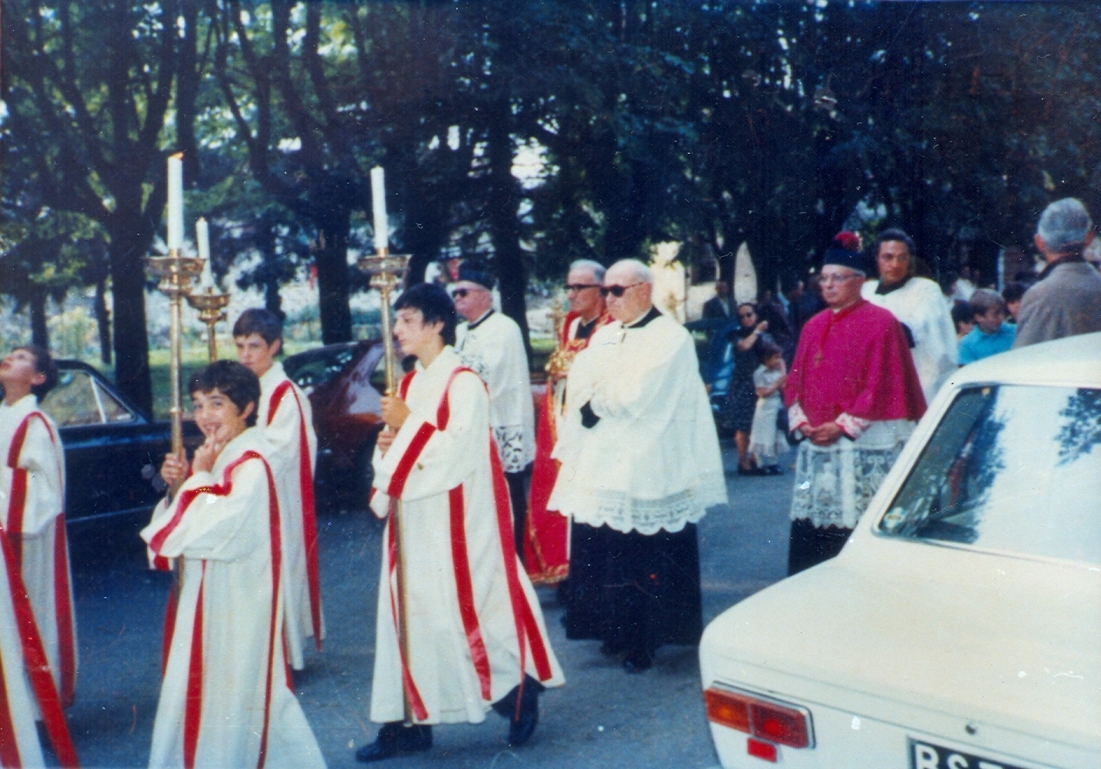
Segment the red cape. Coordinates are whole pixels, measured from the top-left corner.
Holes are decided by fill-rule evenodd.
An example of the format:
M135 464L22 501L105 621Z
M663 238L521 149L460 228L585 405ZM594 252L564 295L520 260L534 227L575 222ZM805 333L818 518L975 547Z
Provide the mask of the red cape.
M856 303L835 313L829 308L812 317L804 326L784 394L786 406L799 402L812 426L834 421L842 412L861 419L876 421L900 419L917 420L925 413L926 404L904 331L891 312L860 299Z

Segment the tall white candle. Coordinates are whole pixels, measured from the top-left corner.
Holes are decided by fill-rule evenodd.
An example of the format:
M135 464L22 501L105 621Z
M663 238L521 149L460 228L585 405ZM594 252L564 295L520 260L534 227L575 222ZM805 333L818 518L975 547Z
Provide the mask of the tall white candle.
M208 222L201 216L196 223L196 238L198 255L204 262L201 278L200 287L203 288L214 287L214 282L210 254Z
M374 232L374 242L376 251L388 250L388 222L386 209L384 171L383 167L377 166L371 169L372 205Z
M183 240L183 153L177 153L169 156L167 170L168 178L167 201L167 245L169 249L181 249Z

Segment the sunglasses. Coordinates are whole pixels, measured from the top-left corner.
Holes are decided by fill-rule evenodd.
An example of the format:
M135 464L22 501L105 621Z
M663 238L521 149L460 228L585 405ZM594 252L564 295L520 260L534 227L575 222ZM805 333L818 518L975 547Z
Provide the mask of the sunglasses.
M738 317L741 318L751 318L755 316L755 313L751 311L752 312L738 313Z
M626 291L641 284L640 282L626 286L618 285L601 287L600 290L602 296L606 296L610 295L617 298L623 297Z
M601 288L600 284L567 284L565 288L567 292L579 292L586 289L593 288Z
M452 298L455 299L465 298L470 292L470 290L465 288L454 290L451 294Z

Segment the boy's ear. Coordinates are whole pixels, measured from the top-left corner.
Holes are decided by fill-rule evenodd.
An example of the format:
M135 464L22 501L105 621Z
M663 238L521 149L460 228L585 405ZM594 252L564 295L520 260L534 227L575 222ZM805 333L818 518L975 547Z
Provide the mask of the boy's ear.
M271 353L273 357L278 355L282 348L282 339L275 339L270 346Z
M45 383L46 377L45 373L36 371L32 376L30 380L31 387Z
M256 405L254 401L249 401L241 411L241 419L247 420L254 411Z

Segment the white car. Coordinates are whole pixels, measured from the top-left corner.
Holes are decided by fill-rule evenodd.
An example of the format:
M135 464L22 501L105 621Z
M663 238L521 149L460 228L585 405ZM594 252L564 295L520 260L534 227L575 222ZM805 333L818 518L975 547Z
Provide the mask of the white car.
M1089 334L1013 351L966 366L941 390L839 556L759 592L724 612L707 627L700 646L702 682L711 731L723 768L758 768L770 765L843 769L1016 769L1101 767L1101 334Z

